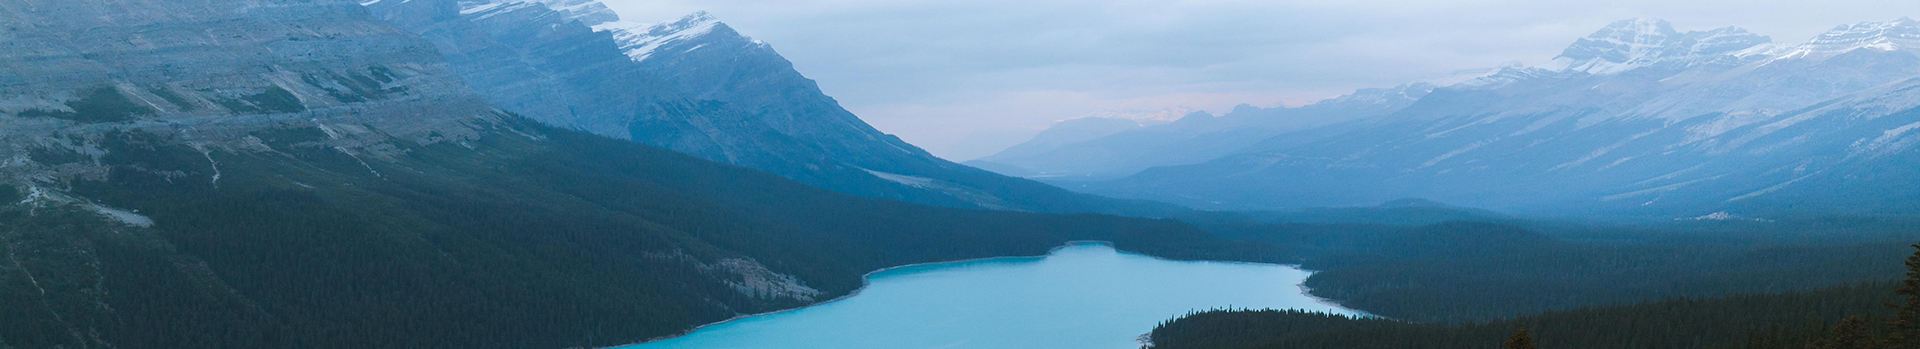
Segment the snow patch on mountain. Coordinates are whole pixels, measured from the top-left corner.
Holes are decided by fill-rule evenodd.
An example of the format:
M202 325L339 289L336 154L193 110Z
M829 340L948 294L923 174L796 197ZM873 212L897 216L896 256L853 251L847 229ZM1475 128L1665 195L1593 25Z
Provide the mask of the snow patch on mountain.
M1678 144L1691 144L1722 135L1745 126L1769 120L1777 116L1776 113L1753 111L1741 111L1722 115L1706 122L1686 127L1687 136Z
M600 31L608 31L612 33L623 51L634 60L642 62L653 56L656 51L663 47L674 43L696 39L707 35L725 25L707 12L696 12L674 22L654 25L626 22L605 23L594 27Z
M1706 215L1688 218L1678 218L1677 221L1744 221L1767 222L1773 222L1772 220L1753 218L1748 218L1735 215L1725 211L1722 211Z
M488 19L503 14L540 6L543 6L537 3L519 2L502 2L498 3L476 2L462 2L460 14L477 19Z
M1578 40L1558 57L1540 68L1557 71L1574 71L1600 75L1615 74L1666 63L1676 63L1685 66L1717 62L1727 58L1736 58L1731 53L1739 52L1772 42L1770 38L1748 32L1743 29L1730 27L1705 31L1677 32L1668 21L1654 19L1632 19L1614 23L1586 38Z
M1498 139L1491 139L1489 140L1484 140L1470 144L1466 146L1441 155L1426 162L1420 168L1422 169L1432 167L1444 161L1488 145Z
M934 180L929 178L906 175L870 170L865 171L879 178L911 187L922 188L933 188L938 187Z
M1489 73L1452 84L1442 86L1452 88L1477 89L1489 89L1503 87L1517 82L1551 76L1562 75L1566 72L1542 68L1518 66L1517 65L1494 69Z
M1920 137L1908 137L1911 132L1920 128L1920 121L1883 131L1881 135L1870 140L1862 139L1851 145L1850 156L1857 156L1871 153L1876 154L1884 154L1896 150L1909 147L1920 141Z
M21 201L10 204L32 206L36 208L72 205L80 207L97 214L104 218L127 225L144 228L153 226L155 222L149 217L139 214L134 211L116 208L94 203L82 198L75 197L56 191L44 189L36 185L25 185L26 191L25 196Z
M1894 21L1864 23L1840 26L1818 36L1808 42L1776 55L1772 60L1804 59L1818 61L1863 49L1883 52L1904 51L1920 54L1920 22L1909 18L1902 18Z
M537 6L550 10L564 17L568 21L579 21L588 26L620 21L618 14L605 5L595 0L464 0L459 2L461 16L476 16L480 19L490 18L498 14L507 13ZM367 7L385 0L373 0L361 4ZM406 0L402 3L413 1Z
M1516 62L1512 62L1498 67L1478 69L1459 70L1442 76L1417 80L1416 82L1429 84L1438 87L1446 87L1475 81L1491 77L1502 72L1503 70L1513 68L1526 68L1524 64Z
M1377 88L1361 89L1351 94L1344 95L1314 103L1324 105L1340 104L1345 105L1384 105L1401 103L1422 98L1437 88L1434 84L1426 82L1416 82L1410 84L1398 86L1393 88Z
M127 210L119 209L96 204L87 204L86 208L105 217L124 224L139 227L152 227L155 222L149 217Z
M569 20L579 21L588 26L620 21L617 13L605 5L595 0L528 0L546 5L551 10L565 14Z

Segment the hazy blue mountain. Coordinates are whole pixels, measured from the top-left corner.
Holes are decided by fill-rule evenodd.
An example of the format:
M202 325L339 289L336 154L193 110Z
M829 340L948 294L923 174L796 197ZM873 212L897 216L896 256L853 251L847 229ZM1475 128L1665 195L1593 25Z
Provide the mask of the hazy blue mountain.
M1803 44L1780 44L1736 28L1681 33L1659 20L1623 20L1575 43L1549 65L1503 69L1478 79L1442 87L1392 115L1273 138L1203 164L1155 168L1124 179L1089 185L1087 191L1221 208L1275 208L1366 205L1404 197L1422 197L1456 204L1531 212L1643 214L1676 216L1737 217L1784 211L1909 212L1920 204L1915 186L1893 183L1913 172L1916 112L1911 79L1920 76L1920 22L1902 20L1842 26Z
M1148 127L1139 120L1115 117L1086 117L1057 122L1031 139L1003 150L988 158L1013 159L1038 156L1058 151L1062 148L1124 132L1136 130ZM1008 175L1027 177L1047 175L1021 166L998 162L984 158L966 162L966 164ZM1113 157L1110 154L1078 154L1074 156L1069 156L1062 160L1074 161Z
M1415 83L1393 88L1360 90L1352 94L1296 108L1261 108L1243 105L1224 115L1216 116L1203 112L1191 114L1172 123L1128 129L1089 139L1079 139L1050 134L1089 134L1076 129L1088 127L1083 122L1064 122L1035 139L970 163L989 169L1005 169L1009 175L1024 175L1051 180L1093 180L1123 177L1151 167L1195 164L1218 158L1281 134L1386 115L1404 108L1433 90L1433 84Z
M553 127L499 110L469 87L433 43L378 18L354 0L0 0L0 41L0 157L0 293L0 348L532 348L605 347L678 333L698 324L829 300L857 289L865 272L904 264L1007 255L1036 255L1070 240L1113 240L1122 248L1173 257L1227 250L1191 244L1210 241L1202 232L1174 221L955 209L841 194L751 169L712 162L662 148ZM530 72L525 65L500 69L503 74Z
M452 67L482 95L505 110L553 125L671 149L710 160L753 168L839 192L941 206L1047 212L1092 212L1154 215L1182 210L1171 205L1110 199L1079 193L949 162L870 126L840 106L764 42L748 38L703 12L670 23L640 24L622 22L598 2L575 0L520 1L391 0L367 3L376 14L433 42L447 55Z

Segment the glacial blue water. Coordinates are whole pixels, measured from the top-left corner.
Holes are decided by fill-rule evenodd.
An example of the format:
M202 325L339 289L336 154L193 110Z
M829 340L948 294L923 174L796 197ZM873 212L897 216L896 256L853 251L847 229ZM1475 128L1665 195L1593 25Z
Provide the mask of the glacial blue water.
M1299 285L1310 273L1285 266L1218 262L1179 262L1120 252L1101 244L1075 244L1060 248L1045 257L992 259L897 268L870 274L868 287L855 296L835 302L782 313L758 316L706 327L685 336L626 347L630 349L980 349L1139 349L1137 338L1162 321L1193 311L1227 307L1244 308L1304 309L1345 314L1354 313L1304 295Z

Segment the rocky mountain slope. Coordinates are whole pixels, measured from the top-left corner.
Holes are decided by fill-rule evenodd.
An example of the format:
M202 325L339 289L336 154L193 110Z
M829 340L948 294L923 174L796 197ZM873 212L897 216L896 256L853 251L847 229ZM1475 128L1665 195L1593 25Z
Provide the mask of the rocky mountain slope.
M1472 81L1441 87L1392 115L1275 137L1203 164L1156 168L1125 179L1088 186L1087 191L1215 207L1262 208L1368 204L1406 197L1421 197L1450 203L1527 212L1732 217L1792 212L1898 213L1920 208L1920 193L1904 181L1913 177L1918 99L1911 88L1920 74L1920 22L1901 20L1842 26L1802 44L1772 44L1770 39L1734 28L1682 33L1660 20L1634 20L1619 22L1575 43L1549 65L1503 69Z
M838 105L767 44L745 36L703 12L670 23L638 24L615 21L618 17L592 1L523 1L387 0L367 3L377 15L423 36L445 51L453 68L484 96L508 111L553 125L667 148L711 160L753 168L844 193L950 207L1049 212L1090 212L1155 215L1183 210L1170 205L1110 199L1076 193L1023 179L1009 177L942 160L893 136L881 133Z
M378 18L352 0L122 0L68 1L0 0L0 67L0 181L0 348L246 347L250 348L595 347L637 342L742 314L800 306L846 294L860 286L863 272L903 264L990 256L1038 254L1069 239L1115 240L1123 248L1173 257L1223 249L1188 244L1209 242L1203 233L1175 222L1090 215L1063 216L940 208L836 193L754 170L715 163L665 149L546 126L499 110L469 88L432 43Z

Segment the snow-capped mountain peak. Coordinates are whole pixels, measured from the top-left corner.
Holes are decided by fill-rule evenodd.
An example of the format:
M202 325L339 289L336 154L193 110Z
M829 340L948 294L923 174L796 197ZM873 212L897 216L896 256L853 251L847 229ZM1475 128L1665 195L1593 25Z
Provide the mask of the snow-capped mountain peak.
M1614 43L1625 43L1632 44L1637 43L1659 45L1669 38L1681 34L1672 27L1670 22L1658 19L1635 18L1614 22L1586 38L1590 40Z
M1361 89L1351 94L1345 95L1322 101L1315 104L1343 104L1356 105L1360 104L1381 105L1400 103L1417 100L1432 92L1438 86L1425 82L1416 82L1389 88L1373 88Z
M462 16L479 16L483 18L536 6L543 6L570 21L577 21L589 26L620 21L617 13L605 5L595 0L464 0L459 2ZM378 3L383 0L375 0L361 3L364 6Z
M596 30L611 31L625 52L636 61L644 61L652 56L660 48L672 43L703 37L727 26L709 13L702 11L691 14L673 22L660 24L612 23L596 26Z
M1920 55L1920 22L1904 17L1897 20L1881 22L1870 22L1840 26L1818 36L1806 43L1779 54L1774 60L1801 59L1822 60L1857 50L1866 49L1883 52L1902 51L1914 52Z
M1715 62L1736 57L1730 54L1772 42L1770 38L1732 27L1703 31L1677 32L1668 21L1656 19L1632 19L1616 22L1583 39L1579 39L1554 60L1540 68L1557 71L1574 71L1595 74L1614 74L1662 64L1677 64L1683 67Z
M1567 70L1563 68L1558 69L1529 67L1518 65L1512 65L1489 70L1476 76L1472 76L1461 81L1442 85L1444 87L1455 88L1484 89L1501 87L1516 82L1547 76L1563 75Z

